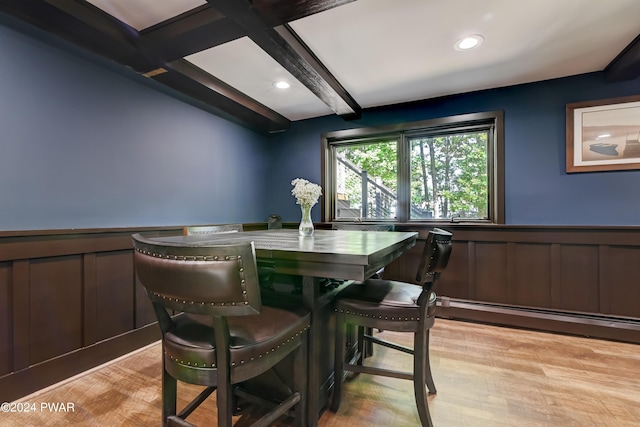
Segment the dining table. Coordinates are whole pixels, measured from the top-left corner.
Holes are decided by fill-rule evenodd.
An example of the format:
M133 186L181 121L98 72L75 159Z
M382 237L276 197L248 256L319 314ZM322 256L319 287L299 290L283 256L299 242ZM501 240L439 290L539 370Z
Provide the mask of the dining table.
M160 236L152 239L162 242L187 244L199 246L227 244L253 241L258 265L266 265L273 270L275 277L292 279L298 285L291 291L298 294L300 304L311 313L311 324L308 343L307 424L311 427L317 426L319 417L326 406L333 383L333 339L332 302L336 294L353 281L365 280L415 245L418 232L342 230L315 230L312 236L302 237L296 229L272 229L240 232L200 235Z

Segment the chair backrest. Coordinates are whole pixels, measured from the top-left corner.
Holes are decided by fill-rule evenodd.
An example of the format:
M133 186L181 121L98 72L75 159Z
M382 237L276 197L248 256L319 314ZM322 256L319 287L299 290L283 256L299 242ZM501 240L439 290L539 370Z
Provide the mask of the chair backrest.
M183 227L183 235L198 235L209 234L224 233L228 233L243 232L243 224L222 224L220 225L198 226L189 226Z
M422 285L431 282L431 287L440 274L447 266L451 252L451 245L452 233L438 228L435 228L429 232L424 248L422 256L416 277L416 281Z
M189 313L216 316L233 316L255 314L261 313L262 307L253 242L229 245L201 246L157 242L136 234L132 236L134 243L134 263L135 271L140 282L146 289L154 305L159 304L166 308Z
M394 231L395 227L394 224L380 224L358 223L347 223L337 222L332 224L332 229L337 230L351 230L374 231Z

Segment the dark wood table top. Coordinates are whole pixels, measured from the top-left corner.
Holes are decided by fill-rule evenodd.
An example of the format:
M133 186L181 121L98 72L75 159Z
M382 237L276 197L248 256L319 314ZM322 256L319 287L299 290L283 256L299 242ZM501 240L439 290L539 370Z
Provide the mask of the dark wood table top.
M253 241L258 261L272 261L278 273L291 274L340 279L364 280L380 268L386 265L415 245L418 232L408 232L339 230L316 230L312 237L301 237L295 229L280 229L218 234L183 236L157 237L153 239L167 243L174 243L196 245L214 245Z

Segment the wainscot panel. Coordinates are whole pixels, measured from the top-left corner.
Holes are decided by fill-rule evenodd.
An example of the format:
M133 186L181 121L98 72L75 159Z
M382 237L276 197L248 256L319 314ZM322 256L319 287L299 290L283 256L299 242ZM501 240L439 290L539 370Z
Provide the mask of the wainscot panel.
M475 279L475 285L468 297L449 292L448 288L441 287L439 288L449 296L457 298L479 300L491 302L508 301L509 297L508 278L507 244L494 242L472 242L475 249L473 252L469 253L467 257L452 265L447 269L447 273L443 277L444 280L448 274L449 270L459 268L458 266L463 263L467 263L471 260L475 260L475 272L471 274Z
M28 360L30 366L78 349L82 346L82 256L77 254L72 256L42 258L29 261L29 276L26 282L28 286L28 306L15 308L29 313L28 335L29 339Z
M603 266L603 280L601 292L605 294L606 302L603 306L606 307L603 311L609 314L636 317L640 317L640 247L615 246L611 245L608 251L607 261Z
M99 341L127 332L135 328L134 318L135 284L134 278L133 257L131 251L120 251L103 253L96 255L96 277L97 297L96 306L98 319L110 319L110 321L98 323L96 336Z

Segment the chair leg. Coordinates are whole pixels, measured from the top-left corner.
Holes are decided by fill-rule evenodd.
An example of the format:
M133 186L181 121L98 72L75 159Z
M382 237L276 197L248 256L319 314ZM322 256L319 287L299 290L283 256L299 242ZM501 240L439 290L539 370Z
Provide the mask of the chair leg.
M340 405L344 372L343 365L345 357L346 336L345 335L347 326L345 322L345 318L344 314L338 313L336 315L336 335L334 354L334 379L333 392L330 407L331 412L337 412Z
M365 352L368 345L373 345L367 340L365 340L364 336L366 329L362 326L357 326L357 353L358 357L356 363L358 365L362 366L364 362L364 359L366 356Z
M216 399L217 400L218 420L218 427L232 427L232 418L234 406L233 392L233 388L230 382L230 377L228 371L228 367L224 369L219 368L218 377L218 383ZM227 372L220 372L222 371L227 371ZM226 376L226 382L224 380Z
M177 389L177 380L174 378L167 372L163 361L162 382L162 415L163 425L167 425L167 420L169 416L176 415Z
M308 373L307 358L308 332L302 333L302 337L299 349L295 349L294 362L294 385L295 389L300 395L300 399L294 409L295 420L293 425L296 427L302 427L306 425L307 403L307 383Z
M364 344L365 344L364 349L364 356L365 358L372 357L373 355L373 344L372 342L367 340ZM373 328L369 327L365 327L367 328L364 328L364 333L370 336L373 336Z
M427 386L435 391L432 378L429 364L428 343L429 329L421 330L415 333L414 346L414 392L416 404L420 420L423 427L433 427L428 407L427 396Z
M433 379L430 364L429 340L430 332L428 329L425 334L426 338L425 347L425 374L426 378L425 379L426 383L429 393L433 394L437 393L436 387Z

